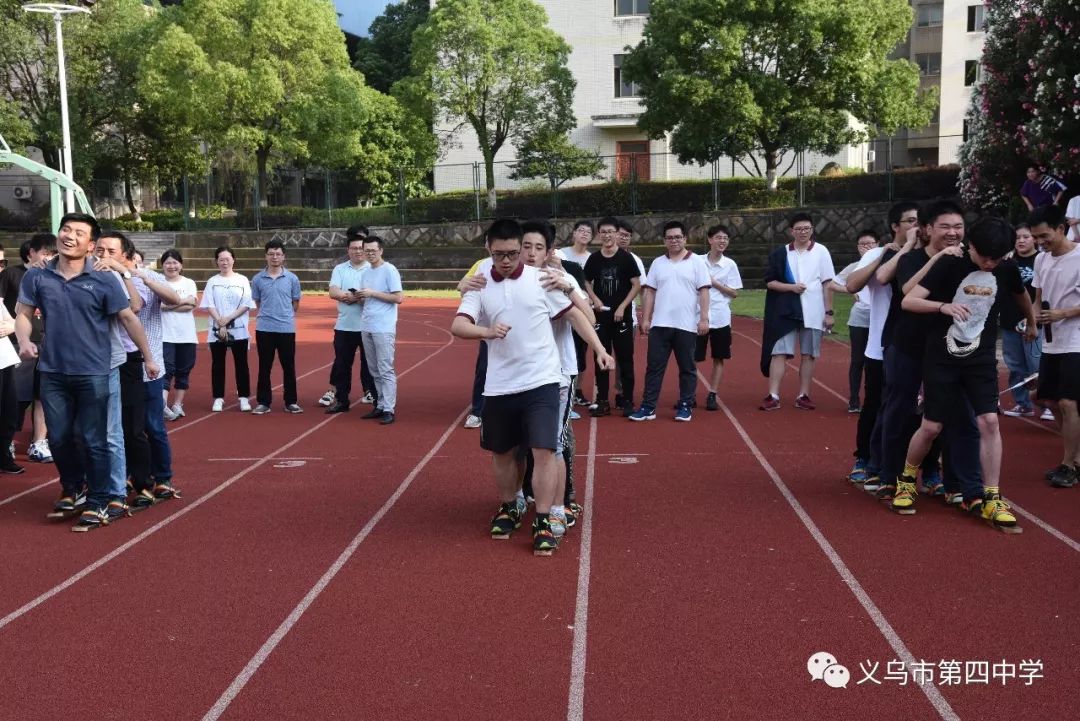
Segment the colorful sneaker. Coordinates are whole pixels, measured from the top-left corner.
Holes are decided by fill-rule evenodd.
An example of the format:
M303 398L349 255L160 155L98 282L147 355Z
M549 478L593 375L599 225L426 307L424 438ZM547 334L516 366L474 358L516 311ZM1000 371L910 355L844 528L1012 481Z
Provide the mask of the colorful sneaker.
M240 412L251 412L252 408L249 399L245 397L241 397L239 400L239 408Z
M983 498L975 498L970 500L962 500L959 506L960 510L972 515L982 514L982 510Z
M885 501L890 501L894 498L897 488L896 484L878 481L880 482L875 492L875 496L878 500Z
M464 424L464 428L469 429L475 429L481 427L482 422L480 417L476 415L470 414L465 420Z
M794 404L797 409L806 410L816 410L816 406L812 401L808 395L804 394L797 397Z
M654 406L643 405L628 416L629 420L634 421L647 421L654 420L656 417Z
M530 501L523 495L517 495L515 501L515 507L519 517L524 516L528 509Z
M608 416L611 414L609 401L605 400L598 400L594 406L590 408L590 417L601 417Z
M1044 408L1040 416L1040 420L1050 422L1055 422L1055 417L1052 411L1048 408Z
M332 388L324 393L317 401L318 405L325 407L329 407L336 399L336 390Z
M1016 519L1009 505L1003 500L997 487L985 487L981 512L983 518L997 526L1011 527L1016 525Z
M515 503L503 503L491 522L491 528L490 533L492 538L502 540L509 539L512 532L521 526L521 516Z
M898 480L895 493L891 505L893 510L900 512L914 511L915 500L917 496L916 483L916 479L909 476L901 476Z
M214 412L219 412L223 411L224 407L224 398L216 398L213 402L211 410Z
M565 515L561 516L552 510L548 518L550 528L553 535L558 539L564 537L567 531L568 526L567 525Z
M54 504L53 511L59 513L73 513L76 507L75 498L73 495L62 495Z
M1029 407L1024 407L1016 404L1014 407L1002 411L1004 415L1012 417L1034 417L1035 413L1034 409Z
M714 411L719 410L717 395L715 392L710 392L707 396L706 404L705 409L709 411Z
M684 422L688 422L692 420L692 413L690 405L686 404L680 404L674 418L677 421Z
M942 478L940 470L936 469L929 471L924 471L922 475L922 486L921 491L926 495L936 497L943 496L945 492Z
M846 478L851 482L857 484L864 484L867 480L867 473L866 471L867 461L857 457L854 466Z
M152 492L155 499L158 500L165 500L182 497L180 493L170 482L162 482L155 485Z
M765 397L759 407L760 410L767 411L779 410L781 406L779 397L770 394Z
M88 508L81 513L76 523L71 529L75 532L86 532L108 524L110 520L105 508Z
M539 516L534 519L532 530L533 532L533 551L535 556L551 556L557 547L558 541L551 528L549 517L545 516L541 517Z
M130 516L130 510L127 504L122 501L114 500L109 503L105 510L105 514L110 522L126 517Z
M572 502L569 505L565 506L565 519L567 527L571 528L576 525L578 516L580 515L581 510L581 506Z
M1052 486L1060 488L1069 488L1077 484L1078 480L1076 469L1071 466L1064 464L1060 464L1046 475L1047 479Z
M154 494L148 489L143 489L135 493L131 500L129 505L133 511L137 512L153 506L155 502Z
M31 444L27 454L28 460L41 463L50 463L54 461L46 438Z
M881 484L879 476L876 472L872 472L868 470L865 482L861 484L864 491L875 493L879 489Z

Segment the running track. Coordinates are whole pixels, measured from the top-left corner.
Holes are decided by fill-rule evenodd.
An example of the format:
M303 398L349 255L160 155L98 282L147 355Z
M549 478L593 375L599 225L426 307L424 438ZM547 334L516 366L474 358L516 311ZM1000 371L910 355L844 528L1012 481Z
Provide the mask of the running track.
M757 370L759 325L736 318L734 352L722 389L722 412L697 411L690 425L671 422L675 368L668 371L658 421L636 425L617 417L576 421L578 494L587 512L553 559L533 558L524 528L508 543L489 541L485 527L494 507L489 465L475 431L462 429L476 346L449 338L452 302L407 300L399 327L400 420L388 429L358 418L367 407L328 417L313 402L326 388L333 310L322 299L304 298L298 360L303 416L286 416L278 405L266 417L208 413L208 354L201 351L185 419L171 425L178 485L186 496L88 535L43 520L56 491L52 466L30 465L27 475L0 478L0 719L55 719L69 714L92 719L715 719L1072 719L1080 714L1080 634L1074 621L1080 590L1080 495L1047 487L1040 475L1059 458L1058 437L1040 425L1005 418L1004 489L1021 509L1025 534L1008 537L923 497L917 517L897 517L845 482L856 420L845 413L847 346L827 342L817 376L816 413L792 409L796 374L786 378L781 412L756 411L765 384ZM811 681L805 662L817 650L832 653L851 673L846 690ZM888 662L921 659L936 667L931 684L885 679ZM1041 679L999 678L1029 660L1041 661ZM938 662L960 661L959 684L940 685ZM988 663L989 684L971 683L964 662ZM879 684L858 683L875 662Z

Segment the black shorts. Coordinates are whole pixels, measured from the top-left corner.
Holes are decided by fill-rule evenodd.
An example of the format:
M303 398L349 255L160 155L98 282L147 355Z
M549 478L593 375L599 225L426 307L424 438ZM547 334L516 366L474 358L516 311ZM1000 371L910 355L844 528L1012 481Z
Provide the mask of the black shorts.
M1080 401L1080 353L1069 353L1057 354L1044 352L1041 357L1039 371L1037 397L1041 400L1065 400Z
M731 326L726 326L719 328L710 328L707 335L698 335L696 339L695 362L703 362L706 357L706 346L711 344L711 356L714 360L731 358Z
M485 396L481 417L481 448L497 454L507 453L519 446L535 449L549 449L553 451L557 448L560 416L559 387L557 382L514 394L494 396Z
M964 398L969 402L975 415L996 414L998 407L998 376L996 364L983 363L967 365L928 362L924 370L924 419L944 424L955 410L965 408Z

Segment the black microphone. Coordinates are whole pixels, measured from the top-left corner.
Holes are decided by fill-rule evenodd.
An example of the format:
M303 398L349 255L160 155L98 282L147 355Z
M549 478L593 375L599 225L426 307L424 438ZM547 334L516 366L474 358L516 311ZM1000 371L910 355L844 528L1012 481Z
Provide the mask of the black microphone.
M1045 339L1047 343L1053 343L1052 332L1052 322L1046 322L1043 326ZM1041 309L1045 311L1050 311L1050 306L1049 302L1044 300L1041 304Z

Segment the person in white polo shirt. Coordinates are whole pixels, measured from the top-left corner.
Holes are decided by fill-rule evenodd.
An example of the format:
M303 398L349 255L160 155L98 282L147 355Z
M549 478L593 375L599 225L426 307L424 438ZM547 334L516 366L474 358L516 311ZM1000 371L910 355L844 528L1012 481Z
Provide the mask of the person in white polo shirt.
M484 272L490 277L481 290L465 292L450 331L458 338L487 341L489 347L481 431L481 447L493 453L493 465L501 505L491 523L491 537L505 539L522 523L516 499L521 478L516 457L519 447L532 449L534 461L533 484L536 514L532 529L534 555L551 555L558 544L548 519L556 492L556 452L559 423L559 387L562 376L562 364L551 321L564 316L578 329L587 333L588 321L563 292L543 289L543 271L521 262L522 230L517 221L501 219L494 221L484 237L493 262Z
M709 292L709 331L707 335L697 337L695 361L700 363L705 360L707 347L711 346L712 367L706 410L718 410L717 394L724 367L724 360L731 358L731 320L730 303L738 294L743 285L740 272L735 261L724 254L730 243L729 231L725 225L718 224L708 228L707 235L710 252L704 257L711 281Z
M694 356L698 336L707 334L709 326L709 291L711 280L705 260L686 249L687 228L679 221L670 221L663 226L663 237L667 253L653 260L643 285L645 292L641 329L648 337L647 365L642 405L628 417L633 421L655 420L657 401L668 361L673 352L679 369L679 399L676 409L675 421L690 421L697 380Z
M794 405L799 409L813 411L816 407L808 395L816 360L820 355L822 334L833 327L832 291L829 285L836 275L829 249L815 241L812 216L800 211L791 217L789 226L792 242L776 249L769 256L765 278L767 287L762 350L762 373L768 377L768 394L760 405L761 410L777 410L780 406L780 386L784 376L788 359L793 358L797 341L801 357L799 372L799 392Z

